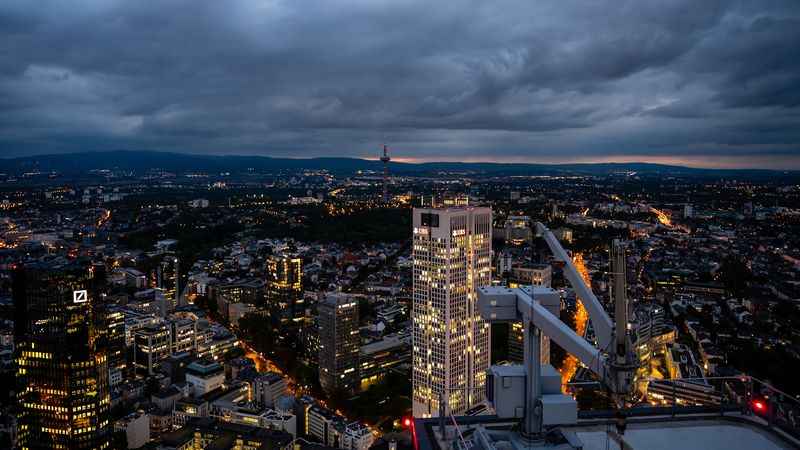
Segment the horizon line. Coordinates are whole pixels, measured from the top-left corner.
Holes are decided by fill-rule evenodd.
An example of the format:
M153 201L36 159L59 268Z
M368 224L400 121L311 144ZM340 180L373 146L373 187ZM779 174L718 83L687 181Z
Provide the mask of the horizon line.
M506 158L489 160L478 158L459 158L401 157L392 157L392 162L415 165L445 163L476 164L564 166L568 165L639 164L658 165L691 169L720 170L732 170L786 172L800 172L800 166L788 168L735 164L710 164L707 157L677 157L633 155L629 157L625 156L592 158L588 157L576 157L559 160L544 158ZM294 160L339 159L346 159L366 161L379 161L379 157L368 155L318 156L291 156L238 153L200 153L188 151L144 149L140 150L122 149L112 150L92 150L57 153L46 153L24 156L0 156L0 160L9 160L42 157L63 156L96 153L158 153L214 157L247 157ZM775 161L767 155L760 157L756 155L728 156L713 159L731 160L761 158ZM699 160L705 160L705 164L696 161Z

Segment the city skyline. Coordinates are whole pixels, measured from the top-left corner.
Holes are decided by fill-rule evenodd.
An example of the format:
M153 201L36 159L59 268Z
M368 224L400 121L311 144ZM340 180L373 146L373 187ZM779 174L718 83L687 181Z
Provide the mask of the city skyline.
M0 403L0 448L33 448L32 435L89 443L89 431L112 448L238 448L238 437L252 443L248 448L284 448L295 440L303 449L366 450L398 450L452 448L454 440L473 444L515 434L524 417L525 431L554 440L575 430L573 449L605 439L626 440L636 449L671 443L659 433L675 430L675 420L651 422L674 414L697 449L730 448L732 440L744 448L792 448L777 431L797 432L800 310L795 299L800 298L800 188L797 173L693 170L647 165L543 168L538 166L436 164L417 166L393 162L387 178L381 161L323 159L307 163L279 159L194 157L139 152L72 155L16 161L0 180L0 374L17 387ZM440 393L445 393L446 428L469 423L491 425L493 432L447 433L443 444L432 444L423 429L437 433ZM64 417L60 398L67 384L75 388L73 417ZM697 427L699 410L720 426ZM609 247L625 252L609 266ZM89 287L85 270L101 276ZM82 264L74 276L63 268ZM86 429L94 416L99 428ZM59 421L58 429L41 421Z
M44 3L6 2L0 8L3 63L0 78L0 154L8 156L120 149L168 150L201 153L307 157L330 156L376 157L381 144L390 142L395 160L543 162L645 161L707 167L800 168L800 104L796 42L800 41L800 7L793 1L751 2L715 1L631 2L614 9L598 3L505 1L490 5L471 3L440 5L416 1L381 3L343 1L334 6L305 2L261 2L242 0L223 5L216 2L193 2L193 16L184 18L185 2L174 1L156 6L114 2L63 6Z
M574 450L587 449L707 450L800 448L800 82L800 0L516 0L433 2L422 0L83 0L0 0L0 385L0 450Z

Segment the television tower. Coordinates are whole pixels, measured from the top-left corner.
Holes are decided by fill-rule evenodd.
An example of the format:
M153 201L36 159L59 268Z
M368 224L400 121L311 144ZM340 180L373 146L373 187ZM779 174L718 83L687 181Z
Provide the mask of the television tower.
M388 204L389 200L388 186L389 180L389 169L388 164L391 160L388 154L388 148L384 143L383 148L383 154L380 159L381 162L383 162L383 202Z

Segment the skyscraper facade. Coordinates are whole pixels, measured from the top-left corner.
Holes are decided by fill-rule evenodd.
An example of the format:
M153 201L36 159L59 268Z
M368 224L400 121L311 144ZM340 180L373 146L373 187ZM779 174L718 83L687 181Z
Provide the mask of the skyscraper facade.
M303 295L302 280L303 266L301 257L282 254L268 256L266 267L266 302L274 323L285 323L291 321L298 321L302 319L305 313L305 307Z
M164 296L167 301L168 309L173 310L177 307L180 294L179 277L179 260L177 256L173 255L166 255L157 268L157 287L162 290Z
M339 293L329 293L318 303L319 323L319 368L320 384L327 394L342 392L351 393L360 385L359 366L360 337L359 332L358 300L350 295Z
M102 274L89 264L56 260L25 265L14 271L12 285L15 310L15 333L17 373L19 449L106 449L110 444L109 408L110 404L106 327L99 290Z
M480 318L477 307L477 287L491 284L491 256L492 210L486 207L456 206L441 208L414 208L413 215L413 412L415 417L438 416L440 396L446 399L445 413L461 414L484 399L486 372L490 363L490 329L488 324Z

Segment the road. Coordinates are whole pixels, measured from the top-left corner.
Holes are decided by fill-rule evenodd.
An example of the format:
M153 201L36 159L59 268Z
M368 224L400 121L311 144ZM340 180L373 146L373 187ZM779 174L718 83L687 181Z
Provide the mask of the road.
M562 389L566 390L566 385L574 375L578 367L579 362L573 355L568 354L561 369L562 383ZM576 311L574 315L576 326L576 333L582 337L585 332L589 317L587 312L579 298L576 304ZM573 262L576 268L588 286L591 286L591 281L581 253L576 253L573 257Z
M247 342L240 338L240 342L242 347L245 352L245 357L254 361L256 368L259 372L274 372L280 374L286 380L288 393L296 397L304 394L302 387L298 388L296 381L288 374L282 371L280 367L250 346ZM381 437L381 432L377 427L364 423L370 430L375 437ZM347 418L352 421L357 419L350 417L343 411L337 409L335 412L339 415ZM331 409L325 400L321 399L316 399L323 407Z
M662 211L653 207L651 207L651 212L655 214L659 223L664 226L668 227L672 227L671 219L669 215Z

